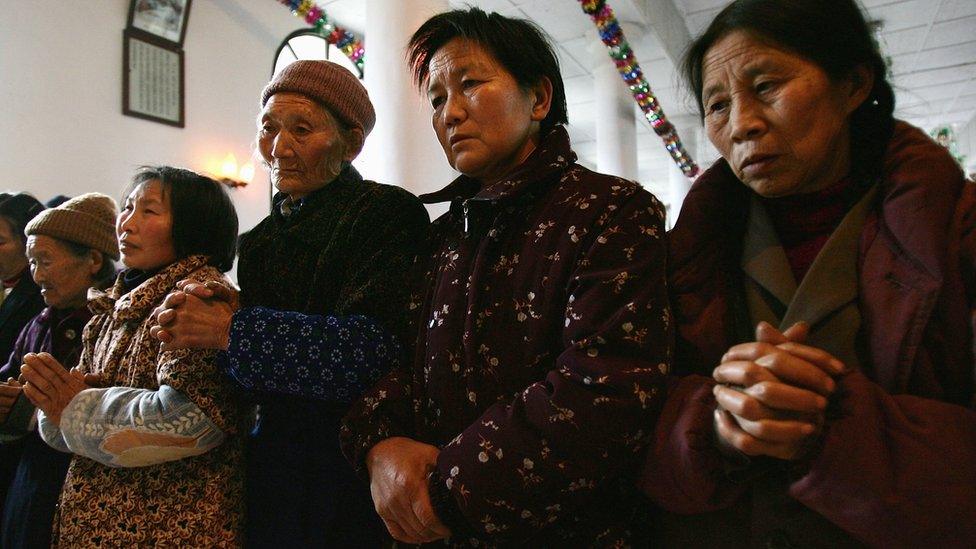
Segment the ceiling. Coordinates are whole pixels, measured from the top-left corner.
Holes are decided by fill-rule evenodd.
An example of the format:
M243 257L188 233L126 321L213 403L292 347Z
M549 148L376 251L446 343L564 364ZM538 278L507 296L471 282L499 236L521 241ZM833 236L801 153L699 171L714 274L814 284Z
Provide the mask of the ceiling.
M861 0L870 18L881 22L879 38L885 55L890 57L892 78L896 93L896 116L926 129L951 124L961 128L974 119L976 112L976 0ZM591 20L582 12L578 0L450 0L452 7L462 8L472 5L508 16L532 19L547 31L556 43L567 94L571 135L575 149L584 163L594 167L596 154L592 66L606 51L598 41ZM674 119L692 122L693 104L681 86L672 59L677 59L691 38L697 35L729 0L608 0L619 20L636 24L625 32L645 75L666 113ZM670 158L635 106L638 128L639 180L665 200ZM354 31L364 28L365 3L360 0L319 0L331 18Z

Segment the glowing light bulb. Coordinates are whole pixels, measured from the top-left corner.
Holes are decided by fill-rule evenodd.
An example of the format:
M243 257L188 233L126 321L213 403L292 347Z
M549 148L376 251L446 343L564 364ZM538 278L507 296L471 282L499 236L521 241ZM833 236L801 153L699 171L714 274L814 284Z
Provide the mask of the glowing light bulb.
M231 153L229 153L224 159L221 166L220 175L225 178L232 179L236 177L238 171L236 157Z

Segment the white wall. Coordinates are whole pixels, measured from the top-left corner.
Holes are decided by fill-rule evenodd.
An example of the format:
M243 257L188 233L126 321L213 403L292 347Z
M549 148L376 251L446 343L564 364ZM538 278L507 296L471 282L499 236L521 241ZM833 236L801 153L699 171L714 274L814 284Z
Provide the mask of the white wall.
M205 172L231 151L241 162L250 158L259 93L270 76L275 51L283 37L303 24L286 9L273 0L195 0L192 4L185 43L186 127L182 129L121 115L122 33L126 23L129 0L96 0L49 3L30 0L0 0L0 102L3 106L0 121L0 188L29 191L43 201L56 194L76 195L88 191L100 191L117 198L137 166L144 164L172 164ZM267 175L259 168L250 187L231 190L244 231L265 216L269 208Z

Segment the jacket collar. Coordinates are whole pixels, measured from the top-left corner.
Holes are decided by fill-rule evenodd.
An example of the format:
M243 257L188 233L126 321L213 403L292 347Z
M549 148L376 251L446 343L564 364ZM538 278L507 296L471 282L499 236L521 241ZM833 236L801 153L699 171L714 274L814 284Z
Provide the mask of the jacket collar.
M773 224L760 200L754 196L751 203L748 227L744 236L744 246L741 263L744 274L766 290L786 310L782 318L773 319L772 324L784 330L799 321L806 321L816 333L820 322L829 318L837 311L858 298L857 273L858 245L864 222L873 203L877 186L870 189L847 213L826 242L802 281L796 281Z
M918 223L918 219L947 220L952 218L963 186L962 172L950 157L922 131L904 122L897 121L884 158L882 177L878 189L882 222L899 248L931 277L941 281L945 262L945 223ZM672 270L690 268L698 257L719 255L733 265L738 260L752 192L735 177L724 158L720 159L695 182L682 207L680 216L671 234Z
M85 322L92 316L87 306L66 310L59 310L48 306L43 309L37 318L39 323L46 325L55 324L60 324L69 321L75 320Z
M308 216L310 211L316 211L320 205L329 200L338 192L361 183L363 179L359 172L350 164L342 170L336 178L299 201L298 209L287 217L282 213L282 204L291 198L285 193L279 192L274 195L272 202L272 217L280 222L287 221L291 222Z
M571 147L568 133L564 126L560 125L552 129L541 141L539 145L524 162L504 178L483 188L477 180L464 175L460 176L447 186L435 192L422 195L418 198L425 204L434 204L447 201L462 201L470 199L477 201L507 201L515 199L525 194L533 187L533 183L544 180L556 174L560 174L571 164L575 162L577 158Z
M163 269L149 279L125 294L120 278L108 291L104 292L93 288L89 290L89 310L94 314L104 314L114 311L117 318L121 320L138 320L148 316L152 308L156 306L175 285L180 280L208 263L208 257L201 255L193 255L176 261Z
M0 306L0 325L7 321L7 319L22 307L31 301L31 297L34 296L40 301L40 289L34 282L29 273L25 273L11 290Z
M921 130L904 122L898 121L886 152L883 167L883 178L881 190L882 222L900 248L931 277L941 282L946 264L946 231L955 211L963 189L964 177L961 169L946 151ZM937 221L930 223L918 223L919 218Z

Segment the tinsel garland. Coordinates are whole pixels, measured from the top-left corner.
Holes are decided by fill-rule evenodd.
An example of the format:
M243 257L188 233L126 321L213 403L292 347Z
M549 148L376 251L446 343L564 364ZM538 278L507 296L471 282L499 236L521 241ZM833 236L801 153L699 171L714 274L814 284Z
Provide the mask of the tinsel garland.
M583 10L595 23L601 39L608 48L609 54L622 78L628 86L638 105L654 131L663 141L667 150L675 162L686 176L693 177L698 173L699 167L685 149L674 126L668 119L648 83L611 7L603 0L579 0Z
M329 44L334 45L347 56L357 68L360 76L363 77L364 67L364 46L362 42L347 30L329 21L325 11L312 0L277 0L283 5L289 8L295 16L301 18L308 24L314 28L316 32L325 38Z

